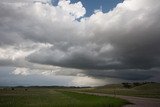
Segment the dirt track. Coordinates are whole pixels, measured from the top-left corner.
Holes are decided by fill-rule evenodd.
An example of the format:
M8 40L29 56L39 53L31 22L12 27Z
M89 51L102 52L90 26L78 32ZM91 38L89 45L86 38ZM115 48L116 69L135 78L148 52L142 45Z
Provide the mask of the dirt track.
M160 107L160 99L148 98L135 97L129 96L116 95L116 96L109 94L94 93L85 93L88 94L96 95L103 96L109 96L121 98L126 100L132 103L134 103L129 105L123 106L126 107Z
M117 97L128 100L130 102L134 104L131 105L127 105L123 107L160 107L160 99L146 98L135 97L127 96L117 96Z

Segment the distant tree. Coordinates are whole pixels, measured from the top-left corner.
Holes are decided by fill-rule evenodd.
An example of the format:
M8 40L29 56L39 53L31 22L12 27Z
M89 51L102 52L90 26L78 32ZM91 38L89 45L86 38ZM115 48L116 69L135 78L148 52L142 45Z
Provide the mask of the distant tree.
M133 86L138 86L142 85L142 83L136 82L135 83L134 81Z
M153 84L157 82L151 82L149 83L153 83Z
M131 88L131 84L129 83L122 83L123 85L123 87L127 88Z

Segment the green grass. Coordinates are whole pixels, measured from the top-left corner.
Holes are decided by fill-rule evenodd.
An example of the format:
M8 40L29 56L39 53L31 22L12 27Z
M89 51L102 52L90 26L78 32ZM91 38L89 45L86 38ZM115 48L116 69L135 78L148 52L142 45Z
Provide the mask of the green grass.
M116 85L110 86L112 85L107 86L94 88L82 89L78 90L81 91L95 93L99 93L112 94L117 93L115 94L120 95L133 96L140 97L155 98L160 98L160 84L158 83L154 83L150 84L146 84L139 86L138 86L131 88L128 89L120 86L121 85Z
M121 99L110 97L106 97L91 95L77 93L73 92L69 92L66 88L65 92L64 90L60 90L48 89L41 88L37 89L32 88L26 91L22 88L18 88L20 89L11 90L11 89L4 90L0 90L0 107L120 107L128 103L127 101Z
M85 106L86 107L121 107L123 105L129 103L125 100L124 100L117 98L102 96L91 95L78 93L65 91L64 93L63 91L64 94L71 97L76 99L76 100L80 101L78 105L79 105L79 107Z

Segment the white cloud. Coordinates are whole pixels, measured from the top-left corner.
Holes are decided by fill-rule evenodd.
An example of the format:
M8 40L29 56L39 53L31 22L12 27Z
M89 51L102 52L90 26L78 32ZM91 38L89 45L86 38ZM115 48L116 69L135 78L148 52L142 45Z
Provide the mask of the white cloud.
M16 75L28 75L29 73L28 74L28 69L26 68L16 68L12 73Z
M40 43L32 43L32 41L30 45L29 43L31 42L28 42L26 43L14 46L7 46L0 48L0 54L1 52L0 56L0 60L3 59L5 60L6 59L14 61L18 59L23 59L33 53L40 50L41 49L49 48L53 46L52 44L46 43L48 44Z
M58 4L59 8L60 7L65 11L71 15L72 15L76 18L79 18L84 16L86 12L86 11L81 2L76 2L78 3L71 4L71 1L69 0L60 0Z

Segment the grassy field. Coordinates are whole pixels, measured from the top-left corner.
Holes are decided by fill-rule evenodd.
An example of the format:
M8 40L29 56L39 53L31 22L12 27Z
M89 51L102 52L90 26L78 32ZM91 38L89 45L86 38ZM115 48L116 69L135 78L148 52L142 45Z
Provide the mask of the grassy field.
M59 90L43 88L31 88L27 90L26 90L23 88L17 88L13 90L12 91L9 87L8 89L0 89L0 107L120 107L128 103L127 101L121 99L110 97L106 97L91 95L77 93L68 91L68 89Z
M141 97L156 98L160 98L160 83L153 83L149 84L145 84L140 86L136 86L131 88L125 88L120 84L107 85L107 86L92 88L80 89L77 91L82 91L86 92L97 93L114 94L120 95L133 96Z

